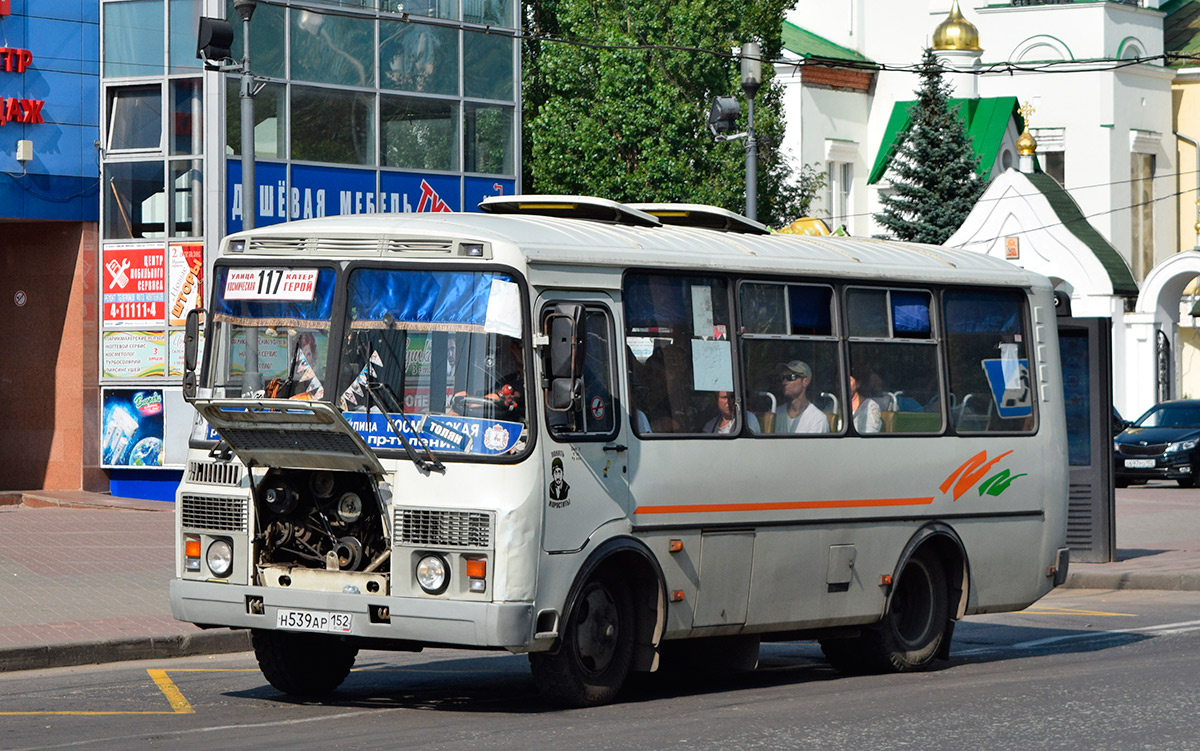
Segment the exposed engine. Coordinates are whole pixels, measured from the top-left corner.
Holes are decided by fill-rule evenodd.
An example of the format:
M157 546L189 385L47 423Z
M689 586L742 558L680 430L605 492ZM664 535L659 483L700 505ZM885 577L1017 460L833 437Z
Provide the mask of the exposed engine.
M375 488L369 476L362 473L298 470L271 470L259 486L256 502L258 524L255 545L258 564L288 564L322 570L374 572L388 559L386 533Z

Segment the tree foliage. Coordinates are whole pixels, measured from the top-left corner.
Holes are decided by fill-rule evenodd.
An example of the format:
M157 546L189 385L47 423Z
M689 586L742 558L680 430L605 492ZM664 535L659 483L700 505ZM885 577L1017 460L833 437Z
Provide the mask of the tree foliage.
M941 79L942 69L932 50L926 47L920 67L921 84L917 92L917 102L909 109L910 127L898 136L890 170L892 174L892 193L879 196L884 211L874 217L896 239L936 244L941 244L960 227L986 186L984 179L978 173L978 158L974 153L963 123L949 107L950 85Z
M745 141L716 142L705 126L713 97L735 95L742 101L741 129L746 128L747 108L740 84L739 60L703 51L729 51L754 38L761 43L764 60L779 58L783 15L794 0L645 0L635 3L606 0L530 0L526 5L525 32L542 38L526 42L523 48L524 190L533 193L590 194L625 202L697 202L720 206L740 213L744 210ZM792 172L778 151L784 130L780 89L770 65L763 64L764 83L755 100L755 128L758 141L758 213L760 221L777 226L800 217L824 175L807 171L800 185L792 185ZM555 39L624 46L653 45L651 49L609 49L559 42Z

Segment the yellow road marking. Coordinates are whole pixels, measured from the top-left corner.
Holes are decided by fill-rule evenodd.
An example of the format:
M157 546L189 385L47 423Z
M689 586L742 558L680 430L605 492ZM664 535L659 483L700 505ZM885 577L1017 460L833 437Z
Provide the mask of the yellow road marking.
M163 694L171 706L170 710L110 711L100 710L44 710L22 711L0 711L0 716L100 716L123 715L156 715L191 714L195 711L163 669L147 669L148 674ZM179 669L174 672L205 672L205 669Z
M158 669L146 669L148 673L167 699L176 714L195 713L190 704L168 676L166 670Z
M1042 615L1079 615L1101 617L1136 617L1136 614L1120 613L1080 609L1039 606L1031 606L1022 612L1027 612Z

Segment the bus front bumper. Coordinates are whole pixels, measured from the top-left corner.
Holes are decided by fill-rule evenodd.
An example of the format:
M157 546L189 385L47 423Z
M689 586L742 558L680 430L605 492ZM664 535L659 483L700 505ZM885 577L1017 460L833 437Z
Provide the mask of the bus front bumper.
M170 582L169 591L172 613L176 619L204 626L220 626L240 628L276 629L280 610L302 611L316 615L333 614L351 615L349 628L336 634L437 645L499 648L520 651L528 647L532 633L533 605L529 603L466 602L449 600L292 590L175 579ZM371 607L387 607L388 622L372 622ZM262 613L253 612L260 599Z

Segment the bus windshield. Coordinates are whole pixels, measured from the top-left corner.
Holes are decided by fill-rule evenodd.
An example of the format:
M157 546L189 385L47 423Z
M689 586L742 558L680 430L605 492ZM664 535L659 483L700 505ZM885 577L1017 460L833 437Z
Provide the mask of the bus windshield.
M414 416L399 423L399 428L440 454L500 455L517 451L527 432L526 395L520 288L511 276L500 272L432 271L405 269L358 268L348 278L346 326L337 391L332 400L373 448L398 448L400 443L385 414Z
M332 304L337 273L331 268L217 266L214 275L213 319L210 333L213 343L208 382L216 394L228 398L263 396L312 400L326 400L326 373Z

